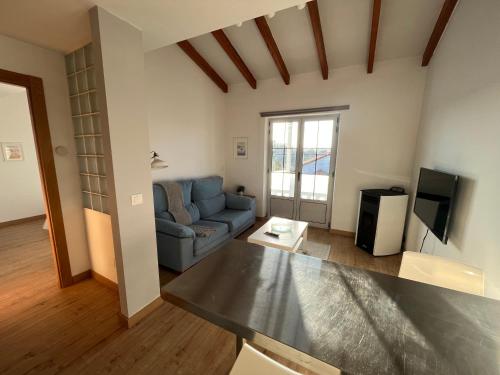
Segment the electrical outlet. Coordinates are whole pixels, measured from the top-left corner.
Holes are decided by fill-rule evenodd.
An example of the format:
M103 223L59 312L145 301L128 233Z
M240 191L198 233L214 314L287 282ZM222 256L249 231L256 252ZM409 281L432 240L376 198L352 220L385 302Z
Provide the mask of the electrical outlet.
M132 206L141 205L143 202L143 195L139 193L140 194L135 194L131 195L131 202Z

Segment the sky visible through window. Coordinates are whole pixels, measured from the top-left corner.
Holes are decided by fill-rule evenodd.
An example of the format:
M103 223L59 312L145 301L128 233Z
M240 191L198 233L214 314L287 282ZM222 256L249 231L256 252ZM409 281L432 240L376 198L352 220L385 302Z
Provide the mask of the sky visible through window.
M334 120L308 120L304 121L302 148L302 167L301 188L300 195L302 199L310 199L323 201L327 200L334 125ZM299 137L299 121L272 122L272 143L271 192L273 196L290 197L295 197L295 185L297 166L297 157Z

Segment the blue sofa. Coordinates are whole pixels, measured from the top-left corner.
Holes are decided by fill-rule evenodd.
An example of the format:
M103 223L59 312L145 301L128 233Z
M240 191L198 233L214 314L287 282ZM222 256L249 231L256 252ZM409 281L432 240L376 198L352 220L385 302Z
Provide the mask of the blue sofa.
M181 186L185 207L191 216L193 224L212 228L216 230L208 237L198 237L190 226L183 225L175 222L173 217L168 211L168 203L164 187L157 183L153 184L154 204L158 258L159 264L180 272L184 271L214 251L224 242L237 236L255 223L256 211L255 199L230 193L224 193L222 189L223 181L222 177L214 177L177 181Z

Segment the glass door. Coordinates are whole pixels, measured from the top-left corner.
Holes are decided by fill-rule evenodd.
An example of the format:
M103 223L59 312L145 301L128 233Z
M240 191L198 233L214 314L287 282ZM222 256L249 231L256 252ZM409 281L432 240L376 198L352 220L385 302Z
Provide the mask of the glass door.
M296 219L308 222L313 225L326 228L330 221L332 190L334 173L336 150L336 118L332 117L315 117L311 118L305 118L302 123L301 144L301 160L300 171L298 175L300 195L297 198L297 212Z
M270 166L270 208L273 216L278 216L293 219L295 216L295 204L297 181L297 154L299 127L299 122L297 119L287 120L273 120L270 124L271 157Z
M338 115L312 116L297 118L270 120L270 174L269 211L271 216L277 216L309 222L313 226L328 228L330 220L334 172L336 155Z

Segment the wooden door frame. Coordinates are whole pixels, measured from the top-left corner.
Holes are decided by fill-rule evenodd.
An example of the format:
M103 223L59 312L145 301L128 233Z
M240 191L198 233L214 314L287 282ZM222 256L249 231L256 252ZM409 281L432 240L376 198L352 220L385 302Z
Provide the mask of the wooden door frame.
M42 79L37 77L22 74L0 69L0 82L20 86L26 88L37 157L44 197L50 240L58 275L59 284L62 289L73 284L73 279L70 264L61 205L53 152Z

